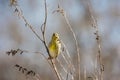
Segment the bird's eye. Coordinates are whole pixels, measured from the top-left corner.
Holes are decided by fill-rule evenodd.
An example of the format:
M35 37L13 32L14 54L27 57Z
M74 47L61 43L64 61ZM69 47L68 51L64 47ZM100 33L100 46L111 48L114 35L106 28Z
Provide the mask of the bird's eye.
M53 36L55 36L55 33L53 33Z
M57 33L53 33L54 38L59 38L59 35Z

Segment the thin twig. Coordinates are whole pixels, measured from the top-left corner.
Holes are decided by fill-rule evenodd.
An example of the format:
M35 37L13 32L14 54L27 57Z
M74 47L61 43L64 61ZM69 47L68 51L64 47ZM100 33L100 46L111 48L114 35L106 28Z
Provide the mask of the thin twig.
M63 51L65 51L67 53L68 59L67 58L65 55L65 53L64 55L62 51L61 50L61 55L65 61L68 66L68 70L66 70L58 58L57 60L58 62L63 69L67 74L68 75L71 69L71 67L74 71L75 69L71 61L70 55L65 45L61 39L61 42L63 46ZM71 72L72 80L74 79L74 78ZM68 73L68 71L69 71L69 72Z
M77 52L78 62L78 68L77 72L78 70L78 74L79 80L80 80L80 54L78 42L75 34L73 30L71 25L70 24L65 12L62 8L61 9L59 5L58 7L58 11L57 9L56 12L60 12L63 16L72 34L74 38Z
M66 80L68 80L69 73L67 73Z
M24 16L23 13L22 9L18 6L15 6L16 10L15 8L15 12L17 12L19 17L22 19L24 20L22 21L24 21L26 26L28 26L37 37L38 39L39 37L39 41L40 39L43 43L43 40L41 38L36 32L33 28L33 26L29 24L29 23Z
M72 77L72 80L74 80L74 76L72 74L74 74L75 68L73 64L72 63L71 59L72 59L69 52L66 47L67 46L63 43L62 39L61 42L67 55L67 57L62 53L63 54L61 54L64 59L65 60L68 65L69 63L68 68L69 69L71 70L72 68L73 72L74 73L71 73ZM68 57L68 59L66 58Z
M43 29L42 33L43 37L43 43L47 52L50 58L50 53L48 48L47 45L45 35L46 29L47 17L47 9L46 0L44 0L45 10L45 20L43 25ZM61 80L61 78L56 66L54 63L54 62L51 58L50 61L57 76L58 80Z
M92 14L93 11L91 11L92 7L89 3L87 6L89 11L89 15L92 27L96 30L95 31L94 35L96 36L97 46L98 49L97 60L98 61L100 65L99 72L99 79L102 80L103 80L103 78L104 66L102 60L101 53L101 49L100 38L101 38L99 34L99 28L98 30L97 20L95 18Z
M86 71L86 67L84 67L84 80L86 80L86 74L87 76Z
M64 66L62 64L58 58L57 60L58 62L63 69L65 73L68 73Z
M74 65L72 63L71 59L72 59L69 52L66 47L67 46L63 43L62 39L61 41L63 46L65 51L66 51L67 57L68 55L68 60L64 60L67 61L68 64L68 61L71 66L72 66L74 72L75 68ZM63 55L63 58L67 59L66 55L65 57L64 54L61 54Z
M39 74L35 74L37 75L35 76L36 80L42 80L41 76Z
M64 17L66 21L68 26L69 26L69 28L71 31L74 38L77 51L78 61L78 70L79 80L80 80L80 56L78 44L76 36L68 20L65 14L64 13Z
M48 63L51 67L52 69L52 66L48 59L43 53L39 52L31 52L26 50L22 50L23 52L30 53L37 53L38 54L39 53Z

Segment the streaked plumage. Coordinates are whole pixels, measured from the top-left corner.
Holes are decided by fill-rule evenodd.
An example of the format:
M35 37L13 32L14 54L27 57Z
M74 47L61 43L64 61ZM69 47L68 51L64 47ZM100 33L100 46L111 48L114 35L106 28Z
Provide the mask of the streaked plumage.
M50 55L49 59L51 59L55 58L60 54L61 50L61 44L60 39L58 33L53 33L51 40L48 47L49 49Z

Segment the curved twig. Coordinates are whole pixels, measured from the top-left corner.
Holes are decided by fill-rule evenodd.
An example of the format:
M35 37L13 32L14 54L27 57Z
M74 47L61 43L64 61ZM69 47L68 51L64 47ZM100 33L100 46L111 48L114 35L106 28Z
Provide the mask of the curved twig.
M58 10L53 11L56 12L60 12L63 16L69 28L69 29L71 32L74 38L77 52L78 60L78 71L77 69L78 73L79 79L80 80L80 54L78 42L75 34L73 30L71 25L70 24L65 12L60 6L58 6Z
M102 61L101 50L101 46L100 42L101 36L100 38L99 31L97 21L95 17L94 17L92 13L94 11L91 11L92 7L90 3L88 3L87 6L89 12L89 16L91 23L90 21L91 25L95 31L94 36L95 34L96 39L98 52L97 55L97 62L99 62L100 67L98 72L99 74L99 79L102 80L103 80L103 79L104 65Z

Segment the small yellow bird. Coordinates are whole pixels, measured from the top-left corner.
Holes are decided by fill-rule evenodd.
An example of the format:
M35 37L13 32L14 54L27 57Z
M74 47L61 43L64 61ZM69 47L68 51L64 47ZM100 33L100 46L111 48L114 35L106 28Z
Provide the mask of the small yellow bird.
M58 33L53 33L51 40L48 46L48 48L50 53L50 57L47 59L51 59L55 58L60 54L61 50L61 44L60 40L59 35Z

